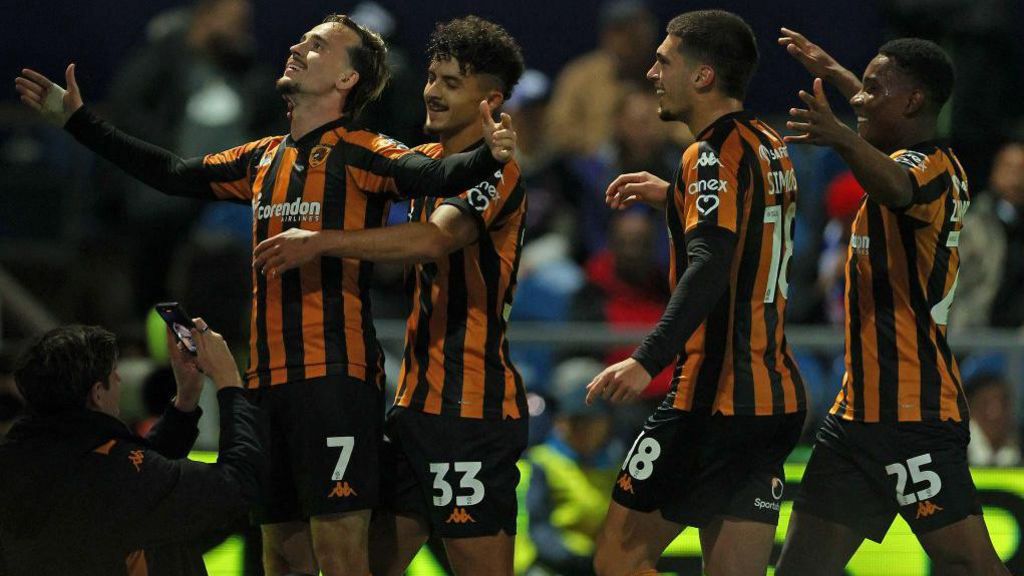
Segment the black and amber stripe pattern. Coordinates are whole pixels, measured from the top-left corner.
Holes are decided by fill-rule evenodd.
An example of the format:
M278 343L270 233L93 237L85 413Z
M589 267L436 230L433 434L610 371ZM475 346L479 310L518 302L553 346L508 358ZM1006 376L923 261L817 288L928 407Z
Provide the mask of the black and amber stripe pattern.
M397 405L432 414L475 419L517 419L527 415L525 389L521 378L511 361L506 333L508 314L512 306L523 239L527 201L517 162L511 161L501 170L459 196L448 199L428 197L411 201L410 221L427 222L441 205L452 205L477 221L480 231L477 241L436 261L419 264L414 269L412 310L407 322L406 346L395 399ZM443 153L440 144L429 144L416 149L437 159Z
M670 284L673 290L687 267L686 236L698 228L710 226L723 228L737 234L736 254L731 265L729 287L706 320L685 343L679 343L679 355L668 399L675 408L683 410L708 410L726 415L764 415L797 413L806 409L806 392L784 332L788 285L788 262L792 253L792 223L795 215L797 186L788 151L779 134L752 115L743 111L723 116L702 132L684 154L671 191L672 195L666 211L670 238Z
M959 241L963 216L971 201L964 170L948 145L931 142L895 152L891 157L906 170L913 186L913 201L907 208L892 210L865 197L854 220L846 270L846 374L831 413L847 420L875 422L965 421L969 413L957 363L946 339L946 316L955 296L959 267Z
M253 215L253 245L293 227L305 230L361 230L384 225L391 201L399 197L390 162L412 151L385 136L351 127L345 118L320 128L296 141L289 136L264 139L204 159L214 194L221 199L250 201ZM248 387L262 387L332 375L343 375L383 385L383 354L375 335L369 289L374 264L354 259L320 258L271 278L254 270L250 334L250 357L246 375Z

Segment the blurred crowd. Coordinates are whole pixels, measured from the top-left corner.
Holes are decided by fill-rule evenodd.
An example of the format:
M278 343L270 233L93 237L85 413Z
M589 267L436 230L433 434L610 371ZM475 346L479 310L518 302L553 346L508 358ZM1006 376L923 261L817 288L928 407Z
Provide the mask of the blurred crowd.
M5 175L0 227L0 270L6 270L60 320L107 325L122 337L122 377L139 392L126 414L134 414L141 430L160 412L175 388L166 361L162 324L146 317L154 302L178 299L193 315L202 315L240 351L245 349L251 277L251 214L247 207L170 198L144 187L77 147L60 130L14 120L0 128L0 169ZM657 98L645 77L664 27L640 0L612 0L601 5L593 50L570 61L554 77L529 69L506 106L518 131L518 157L529 199L528 227L512 321L601 322L611 331L644 329L657 321L668 301L666 229L663 216L644 207L613 213L604 204L605 187L619 173L645 170L669 180L692 136L683 125L657 119ZM949 329L954 335L988 327L1019 329L1024 325L1024 114L994 94L1011 94L1024 63L1004 41L1007 23L982 16L1001 10L994 0L972 20L954 26L922 20L944 1L886 3L891 29L900 34L924 34L953 47L959 78L947 129L972 178L972 199L960 245L962 262ZM148 24L145 43L126 57L101 109L119 128L187 157L217 151L288 128L283 105L273 86L278 64L256 60L251 0L199 0L192 6L163 13ZM601 350L569 343L562 347L514 345L512 352L531 392L532 441L528 507L540 517L531 527L540 563L559 573L589 570L589 554L622 453L650 406L616 409L582 403L583 386L606 365L629 356L632 347ZM835 154L816 148L790 147L800 187L790 285L789 323L842 327L845 259L850 226L863 192ZM962 358L963 377L972 406L971 464L1009 466L1021 463L1015 402L1024 382L1015 381L1011 358L993 353ZM379 102L365 111L364 124L413 145L425 141L417 48L391 44L392 81ZM21 405L10 377L16 342L30 335L31 325L6 303L0 315L0 436ZM831 406L843 369L842 355L802 351L798 359L819 417ZM374 310L379 319L405 319L404 271L380 265L375 281ZM393 40L400 16L373 2L361 2L350 12L356 20ZM644 402L657 402L669 386L670 372L654 378ZM199 441L214 446L215 420ZM394 205L390 220L404 221L406 209ZM397 368L401 343L389 355L390 368ZM996 52L1004 66L982 66ZM771 32L762 32L762 50L770 49Z

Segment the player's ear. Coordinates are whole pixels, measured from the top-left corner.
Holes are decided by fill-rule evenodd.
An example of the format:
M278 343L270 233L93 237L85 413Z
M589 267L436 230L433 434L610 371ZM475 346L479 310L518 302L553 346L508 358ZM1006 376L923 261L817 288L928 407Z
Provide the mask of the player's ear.
M712 67L704 64L697 66L694 76L694 87L699 91L705 91L713 86L715 79L715 71Z
M359 73L353 69L351 69L340 76L336 82L336 89L341 90L349 91L354 88L359 79Z
M504 96L501 91L495 89L490 91L486 96L486 99L492 111L500 110L505 101Z
M905 107L904 114L909 117L915 116L925 108L927 104L927 97L923 90L916 88L909 93Z

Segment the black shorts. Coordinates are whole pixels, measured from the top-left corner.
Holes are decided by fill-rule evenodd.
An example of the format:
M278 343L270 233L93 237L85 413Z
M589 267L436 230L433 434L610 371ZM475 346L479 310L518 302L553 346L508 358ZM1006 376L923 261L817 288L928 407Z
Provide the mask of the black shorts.
M688 526L702 527L718 516L729 516L777 525L785 482L783 464L798 441L806 413L762 416L735 416L713 415L681 411L663 402L648 420L627 456L613 491L613 501L627 508L643 512L658 510L666 520Z
M269 474L261 500L254 510L254 521L263 524L302 520L315 516L371 509L379 502L379 456L383 432L384 394L375 384L344 376L328 376L250 390L253 401L259 408L268 428L269 440Z
M903 516L915 534L923 534L962 520L970 515L980 515L982 510L970 472L966 453L970 435L967 422L864 423L844 420L829 414L820 429L798 493L793 509L849 527L870 540L881 542L897 513Z
M502 531L511 535L516 533L517 502L516 491L520 475L516 464L527 445L528 422L526 417L514 420L486 420L439 416L395 406L389 413L385 427L386 435L382 457L382 508L392 513L417 516L428 520L433 533L443 538L464 538L495 535Z

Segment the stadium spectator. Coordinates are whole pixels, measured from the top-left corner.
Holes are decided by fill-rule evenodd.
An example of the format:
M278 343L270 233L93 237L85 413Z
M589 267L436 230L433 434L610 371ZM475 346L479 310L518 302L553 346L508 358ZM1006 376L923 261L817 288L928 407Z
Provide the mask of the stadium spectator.
M971 410L970 428L971 438L967 451L968 461L971 466L1013 467L1021 464L1021 450L1016 428L1018 424L1013 409L1014 404L1010 381L1002 374L995 372L981 372L965 382L968 402Z
M828 185L826 191L826 212L829 219L823 234L823 245L819 260L818 287L823 300L826 317L830 324L837 326L843 326L845 315L844 301L845 285L845 268L852 224L864 194L863 189L851 172L847 170L834 178Z
M252 23L252 0L197 0L185 13L182 23L150 38L148 43L129 56L116 75L109 91L112 119L127 132L186 157L198 156L223 150L264 135L284 131L286 121L280 97L273 88L274 71L256 62ZM204 210L228 211L246 227L252 215L246 208L221 206L205 207L198 203L166 196L137 181L113 176L122 180L124 221L111 223L125 228L121 232L132 239L132 271L136 306L145 306L166 296L167 270L174 252L166 248L168 239L184 238ZM243 300L248 292L243 284L234 288Z
M610 500L610 491L620 464L621 448L619 443L611 442L612 420L608 404L602 402L586 405L585 400L587 383L604 368L602 363L589 358L572 358L560 364L554 373L551 395L555 402L555 422L553 430L545 442L532 448L526 455L532 466L527 503L530 520L530 536L537 550L536 568L567 576L594 574L592 560L596 538Z
M567 154L593 154L613 135L616 105L631 83L644 84L645 72L649 65L649 58L656 45L657 26L655 18L642 0L607 0L601 7L599 15L599 48L568 63L557 78L548 110L548 143L555 152Z
M14 366L14 356L4 349L0 354L0 441L4 438L11 427L22 411L23 403L16 389L13 372Z
M57 328L44 335L20 357L15 373L16 384L27 403L29 415L12 428L5 444L0 445L0 498L0 567L7 576L65 574L106 576L135 574L202 575L207 574L196 541L244 517L248 505L256 498L263 475L263 458L254 409L244 397L239 372L223 338L198 318L193 333L199 353L194 357L173 346L170 352L177 383L177 397L147 438L136 437L118 417L121 391L115 335L101 328L74 325ZM212 379L218 389L221 428L219 461L215 464L201 464L184 459L196 437L201 410L197 407L204 373Z
M996 157L989 183L989 189L975 198L964 218L964 231L960 239L960 246L962 266L958 282L955 306L950 310L950 329L959 330L980 326L1013 327L1024 326L1024 218L1024 141L1005 145Z

